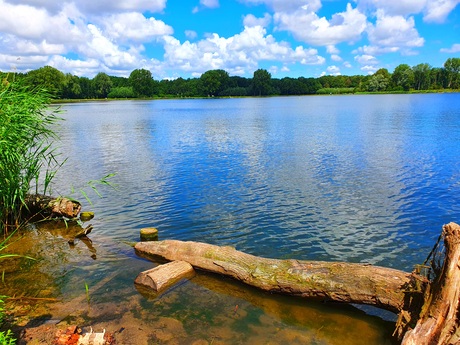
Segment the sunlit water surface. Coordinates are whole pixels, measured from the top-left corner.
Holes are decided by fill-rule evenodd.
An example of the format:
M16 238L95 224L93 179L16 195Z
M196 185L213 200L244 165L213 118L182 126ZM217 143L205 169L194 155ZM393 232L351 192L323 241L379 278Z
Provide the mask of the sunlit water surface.
M159 229L159 239L195 240L220 245L230 245L248 253L266 257L363 262L410 271L415 264L422 263L438 237L443 224L460 219L460 94L431 94L427 95L386 95L188 100L122 101L69 104L62 107L65 120L58 129L62 156L69 158L56 177L54 194L72 195L83 202L85 210L94 211L92 243L76 240L74 247L68 244L70 229L39 226L28 234L14 249L32 251L39 261L17 261L5 274L4 289L8 292L60 299L35 309L38 318L67 321L114 331L122 344L355 344L389 344L392 330L391 317L378 311L317 304L308 301L265 294L213 276L200 275L159 297L137 291L133 284L134 277L154 264L137 257L128 243L138 241L140 228L153 226ZM98 186L102 199L85 186L88 181L99 179L108 173L117 173L112 180L118 189ZM81 187L91 197L91 206L78 191Z

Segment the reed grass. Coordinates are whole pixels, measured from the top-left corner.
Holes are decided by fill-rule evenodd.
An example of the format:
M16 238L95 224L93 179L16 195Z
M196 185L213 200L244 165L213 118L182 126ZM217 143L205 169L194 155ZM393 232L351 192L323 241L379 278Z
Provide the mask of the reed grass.
M62 119L58 116L59 108L50 108L51 97L49 93L42 89L31 89L16 82L0 86L0 232L7 233L9 229L19 227L23 219L23 214L26 209L25 200L26 196L34 186L36 193L47 194L56 171L60 165L57 159L57 155L53 144L57 137L53 129L55 124Z

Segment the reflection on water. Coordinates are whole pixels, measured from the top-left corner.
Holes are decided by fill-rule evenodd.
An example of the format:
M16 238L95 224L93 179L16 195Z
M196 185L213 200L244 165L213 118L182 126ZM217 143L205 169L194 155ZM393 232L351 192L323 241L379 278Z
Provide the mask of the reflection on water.
M6 274L6 290L23 289L26 281L27 293L58 298L70 305L79 302L86 316L85 322L116 324L127 334L134 331L122 325L140 323L143 337L165 342L171 332L186 338L226 343L263 343L296 342L325 344L348 343L384 344L390 338L385 323L355 311L330 309L308 303L254 294L249 291L229 293L205 282L201 276L158 299L148 298L136 291L132 283L136 275L152 265L137 257L127 243L137 241L141 227L156 226L161 238L203 241L220 245L232 245L243 251L266 257L364 262L411 271L414 264L423 262L445 223L456 221L460 210L460 163L458 159L460 144L460 98L458 94L396 95L203 100L172 100L87 103L64 105L66 121L58 129L62 139L62 151L68 162L56 177L55 194L69 195L72 186L78 189L89 181L116 172L117 190L100 187L103 197L91 196L93 204L83 207L96 213L90 246L77 239L71 248L64 232L37 228L22 240L24 248L33 247L40 261L19 263ZM85 297L85 282L91 287L99 287L92 297L89 312ZM163 323L168 331L163 336L150 330ZM63 318L63 305L59 302L53 312ZM365 336L352 324L369 330ZM237 304L239 314L231 314ZM32 271L35 281L29 283Z

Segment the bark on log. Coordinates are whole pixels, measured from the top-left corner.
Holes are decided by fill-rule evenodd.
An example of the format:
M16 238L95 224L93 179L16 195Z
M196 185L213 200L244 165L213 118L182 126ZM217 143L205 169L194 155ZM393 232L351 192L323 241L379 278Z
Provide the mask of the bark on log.
M179 260L188 262L195 268L229 276L249 285L268 291L327 301L355 303L371 305L395 312L401 310L404 304L406 288L412 284L414 278L411 274L393 269L374 266L366 264L289 260L279 260L258 257L238 251L231 247L221 247L203 243L168 240L154 242L141 242L136 244L135 249L138 255L152 259L159 258L171 261Z
M420 316L414 329L407 332L403 338L402 345L437 345L460 344L459 330L460 306L460 235L460 226L454 223L449 223L443 227L443 233L445 252L445 256L442 268L440 273L435 279L429 288L425 292L425 301Z
M191 278L194 274L194 270L190 263L183 261L175 261L161 265L149 270L140 273L135 280L135 283L154 290L156 292L161 293L179 281L184 278Z
M47 218L58 217L64 217L72 219L78 216L78 215L81 210L81 204L77 202L64 197L60 197L56 198L49 196L38 194L31 194L26 197L25 202L29 215L33 217Z

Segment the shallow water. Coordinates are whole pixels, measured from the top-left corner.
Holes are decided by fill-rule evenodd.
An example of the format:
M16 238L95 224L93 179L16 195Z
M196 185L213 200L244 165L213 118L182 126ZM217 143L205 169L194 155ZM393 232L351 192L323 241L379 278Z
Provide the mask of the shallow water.
M68 230L38 225L10 250L31 250L37 261L18 261L17 265L9 264L5 274L3 290L7 293L25 294L29 296L58 298L60 302L35 305L37 317L103 327L117 334L124 344L184 343L267 344L291 343L314 344L384 344L390 343L391 325L384 321L393 317L374 310L364 311L263 294L231 282L200 275L161 296L150 296L136 290L132 282L138 273L151 267L151 263L137 257L127 243L137 241L141 227L154 226L160 230L160 239L196 240L221 245L231 245L242 251L266 257L364 262L411 271L415 264L423 262L445 223L457 220L460 208L460 164L457 158L460 146L460 94L437 94L433 95L400 95L137 101L84 103L63 105L65 121L59 129L63 154L68 160L57 176L54 194L71 194L71 186L78 190L88 181L116 171L117 190L101 186L102 199L86 188L91 198L92 206L78 193L72 195L83 201L85 210L94 211L92 243L76 240L74 247L68 244ZM89 304L84 285L89 286Z

